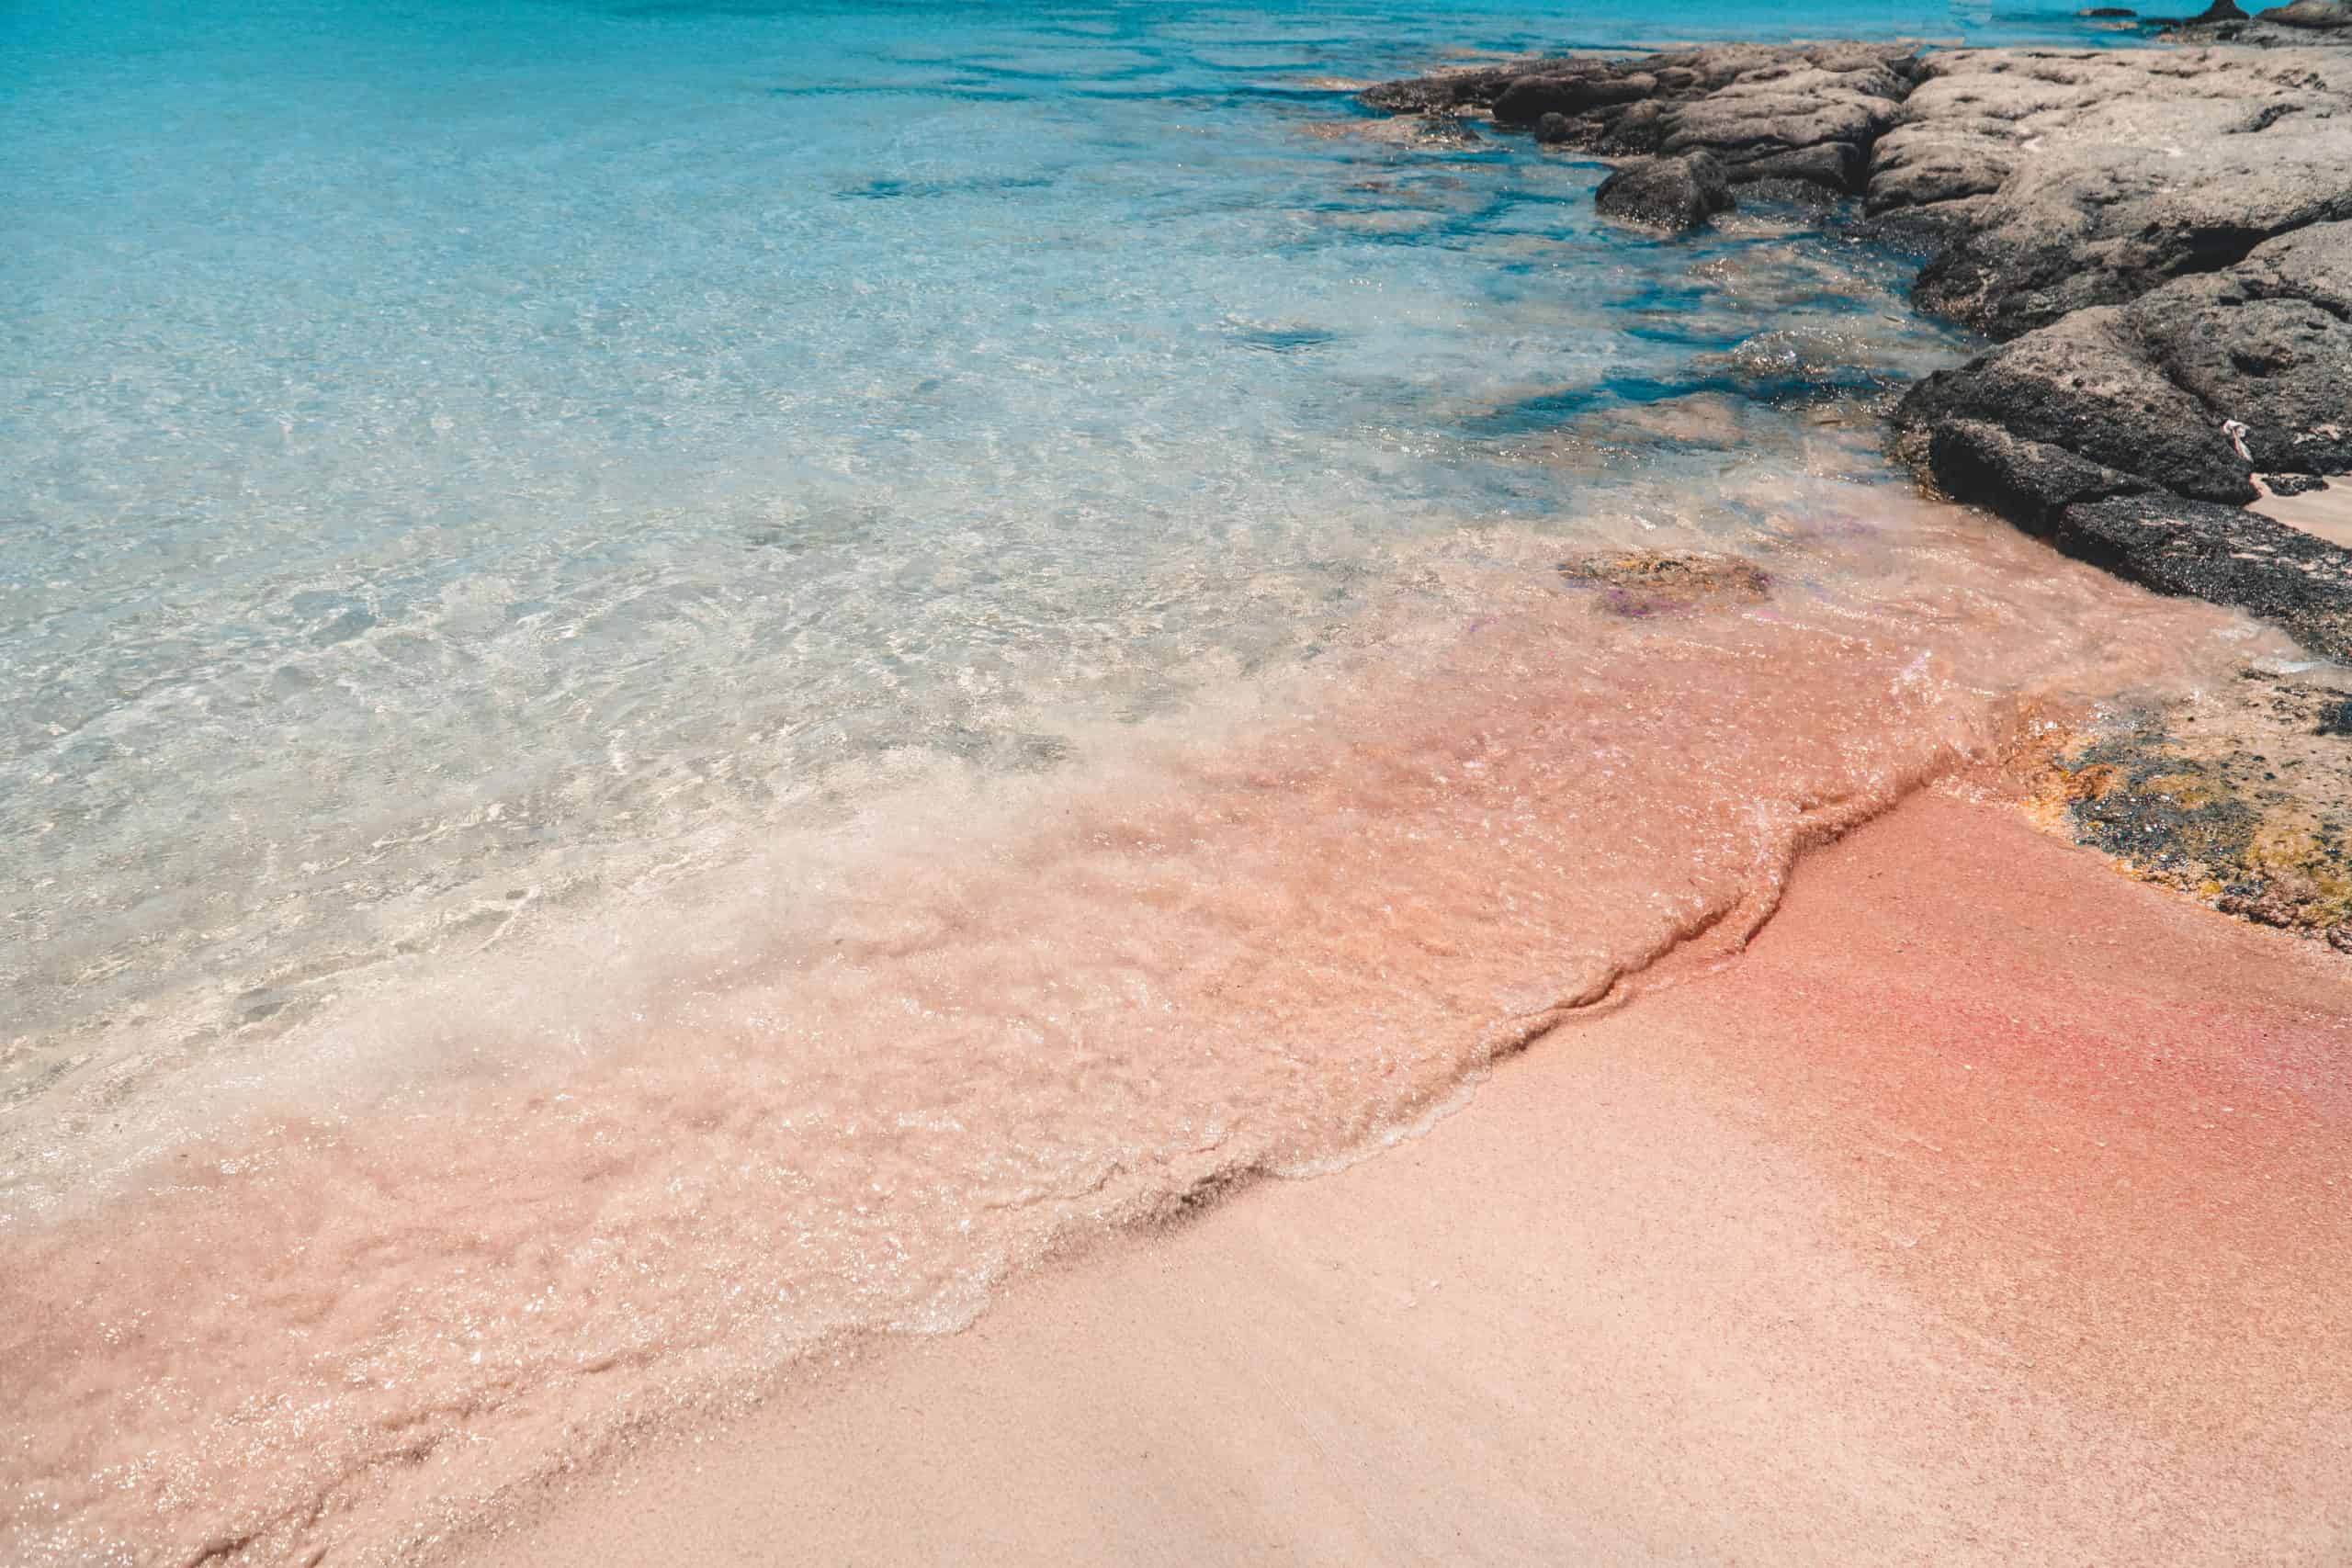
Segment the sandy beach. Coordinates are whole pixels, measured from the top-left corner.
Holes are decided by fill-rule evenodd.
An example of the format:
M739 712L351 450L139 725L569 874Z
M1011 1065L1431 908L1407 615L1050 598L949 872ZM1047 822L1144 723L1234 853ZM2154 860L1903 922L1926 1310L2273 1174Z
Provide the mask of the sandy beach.
M0 249L0 1568L551 1568L557 1564L2352 1564L2352 0L2161 18L1833 0L1803 22L1732 0L1678 15L1482 5L906 8L868 0L484 0L468 7L123 0L0 20L15 243Z
M2352 980L2340 958L2114 875L2097 857L2034 831L2015 811L1930 792L1803 863L1781 910L1744 957L1540 1039L1430 1135L1325 1179L1257 1185L1198 1217L1035 1277L960 1337L869 1345L742 1422L679 1438L545 1499L446 1559L481 1568L560 1563L1010 1562L2341 1562L2352 1546L2352 1333L2338 1301L2352 1247L2343 1188L2352 1140Z

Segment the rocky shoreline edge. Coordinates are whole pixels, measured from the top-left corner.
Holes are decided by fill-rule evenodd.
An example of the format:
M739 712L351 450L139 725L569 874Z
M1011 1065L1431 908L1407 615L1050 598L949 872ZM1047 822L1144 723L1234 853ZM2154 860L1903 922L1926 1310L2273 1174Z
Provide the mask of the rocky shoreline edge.
M2051 799L2071 832L2139 873L2252 919L2304 931L2352 952L2352 695L2320 660L2352 666L2352 489L2330 480L2352 472L2352 2L2303 0L2250 18L2225 1L2144 47L1959 49L1883 43L1744 44L1650 53L1532 57L1460 67L1366 88L1363 105L1408 122L1408 144L1442 148L1476 141L1482 123L1618 165L1595 197L1603 215L1668 235L1702 227L1746 197L1816 203L1841 226L1923 254L1912 297L1919 309L1993 340L1985 353L1915 384L1890 412L1893 449L1930 491L1996 513L2064 552L2163 593L2197 596L2267 620L2317 657L2310 671L2252 670L2217 714L2146 713L2120 732L2084 738L2054 757Z

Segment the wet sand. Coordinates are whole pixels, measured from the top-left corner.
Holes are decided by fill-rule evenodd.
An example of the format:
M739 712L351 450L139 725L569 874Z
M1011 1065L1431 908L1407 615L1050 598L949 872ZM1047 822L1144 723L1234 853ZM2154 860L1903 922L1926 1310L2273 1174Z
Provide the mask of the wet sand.
M1929 793L1802 863L1782 908L1744 957L1541 1038L1430 1135L1326 1178L1256 1184L1176 1226L1099 1249L1018 1284L971 1330L848 1354L747 1417L639 1451L615 1473L585 1475L447 1559L481 1568L569 1563L1413 1562L2340 1562L2352 1556L2352 964L2315 944L2223 919L2031 829L2014 811Z
M2267 492L2248 509L2331 542L2352 549L2352 485L2340 481L2324 490L2294 496L2281 496Z

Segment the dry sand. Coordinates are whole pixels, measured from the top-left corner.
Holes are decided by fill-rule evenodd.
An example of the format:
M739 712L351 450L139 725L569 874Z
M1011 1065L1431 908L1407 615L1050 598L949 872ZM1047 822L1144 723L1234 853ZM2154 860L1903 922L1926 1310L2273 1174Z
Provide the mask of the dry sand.
M2267 491L2248 508L2337 545L2352 549L2352 482L2340 479L2324 490L2295 496L2278 496Z
M1031 1278L966 1334L876 1346L800 1382L747 1418L645 1450L457 1554L478 1568L558 1564L1420 1562L2347 1562L2352 1543L2352 961L2126 880L2002 809L1929 794L1804 863L1780 914L1743 959L1540 1040L1428 1136L1327 1178L1250 1188L1189 1222Z

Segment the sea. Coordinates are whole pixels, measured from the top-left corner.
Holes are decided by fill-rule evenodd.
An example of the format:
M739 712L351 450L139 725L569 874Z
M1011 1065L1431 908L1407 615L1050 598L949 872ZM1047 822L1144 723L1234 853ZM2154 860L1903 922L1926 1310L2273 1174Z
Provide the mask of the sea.
M1595 215L1602 164L1494 130L1462 147L1400 143L1353 96L1370 80L1523 52L1826 36L2128 46L2064 7L1870 4L973 4L714 0L6 0L0 25L0 1559L25 1565L422 1561L554 1475L607 1461L641 1435L756 1400L858 1337L958 1329L1024 1268L1263 1179L1308 1178L1413 1134L1473 1094L1497 1059L1746 941L1805 846L2115 705L2199 689L2284 646L2237 616L2152 598L1914 490L1885 452L1883 411L1904 384L1980 346L1906 304L1918 257L1817 205L1760 199L1695 237L1662 240Z

